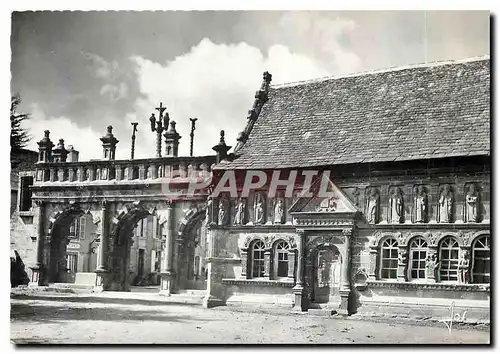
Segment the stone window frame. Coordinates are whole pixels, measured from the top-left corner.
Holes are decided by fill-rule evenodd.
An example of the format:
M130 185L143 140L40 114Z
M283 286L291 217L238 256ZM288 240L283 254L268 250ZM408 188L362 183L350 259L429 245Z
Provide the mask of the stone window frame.
M272 249L272 255L273 255L271 264L272 274L272 279L276 280L288 278L290 263L289 259L290 249L290 245L287 241L282 239L279 239L274 242ZM279 267L279 263L285 261L279 259L280 254L286 254L286 275L282 276L278 275ZM281 249L287 252L280 252L277 247L281 244L286 245Z
M274 280L280 282L285 282L287 283L296 281L296 274L297 246L293 237L272 237L267 236L265 237L256 236L252 237L248 237L244 243L240 248L242 271L240 276L244 279ZM279 277L275 276L276 263L274 261L276 251L275 246L281 241L288 243L288 277ZM253 277L253 246L257 241L261 241L265 245L264 254L264 276L260 277Z
M469 282L471 284L490 284L491 282L491 242L490 235L484 234L479 234L471 243L471 257L470 274L471 274ZM488 245L489 257L488 259L490 264L490 271L489 273L485 273L483 274L488 274L489 282L487 283L476 283L474 280L474 274L481 274L479 273L474 273L475 264L476 260L476 247L477 243L482 239L485 239ZM479 250L484 250L487 248L483 248Z
M447 235L440 240L438 249L438 253L439 267L438 276L439 282L444 283L459 283L459 268L460 254L461 248L458 240L453 236ZM450 254L454 249L456 252L456 258L451 258L449 255L447 259L443 259L443 251L448 251ZM455 267L451 267L451 265L443 269L443 262L448 261L448 263L454 262L456 265ZM452 240L454 243L453 247L443 248L445 242ZM450 279L450 274L455 270L455 279ZM448 279L443 279L443 272L446 272L446 278Z
M255 239L251 244L249 248L250 252L249 262L250 266L249 268L250 278L264 278L266 273L266 258L265 254L266 252L266 246L264 242L259 239ZM258 266L259 275L255 275L256 266L255 261L263 262ZM262 257L257 259L254 257L257 252L262 254ZM256 248L257 245L262 246L257 249Z
M416 236L408 241L408 258L406 266L407 266L407 277L408 281L413 282L424 282L427 280L426 273L426 268L425 266L426 260L429 255L429 243L424 237L420 236ZM419 266L416 268L413 267L413 251L418 252L420 254L425 251L425 255L422 260L421 256L416 261L420 264L422 261L424 264L423 268ZM413 277L412 272L416 269L418 273L423 272L423 277ZM420 245L414 249L412 248L412 244L418 240L420 241Z
M379 245L379 265L378 278L381 280L397 280L398 269L398 265L396 262L396 268L383 268L384 260L396 260L398 263L399 244L396 238L391 236L388 236L381 239ZM384 258L384 248L394 250L396 250L396 258ZM383 277L382 275L384 269L394 269L396 272L394 278ZM385 243L390 240L394 241L391 247L384 247Z

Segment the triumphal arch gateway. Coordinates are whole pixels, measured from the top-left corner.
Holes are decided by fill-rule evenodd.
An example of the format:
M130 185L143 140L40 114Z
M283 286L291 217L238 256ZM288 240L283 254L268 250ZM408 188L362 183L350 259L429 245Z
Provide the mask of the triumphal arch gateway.
M153 215L158 219L161 248L161 293L168 295L189 287L195 257L201 257L206 270L205 305L266 305L287 307L294 311L326 311L349 313L364 311L407 312L416 309L447 313L451 302L480 317L489 317L490 275L490 58L474 58L469 60L428 64L276 86L271 86L271 75L267 72L232 152L222 136L213 156L177 157L179 137L173 124L164 134L165 156L149 159L114 160L117 141L110 126L102 138L103 160L68 163L63 141L54 148L47 131L40 143L32 190L33 208L24 212L33 215L31 283L41 285L56 282L60 267L64 267L68 228L74 215L91 215L98 245L94 289L128 291L127 277L132 229L144 216ZM202 186L192 193L184 193L193 180ZM221 181L228 182L230 188L214 193ZM329 196L319 195L325 180ZM303 187L310 184L312 192Z

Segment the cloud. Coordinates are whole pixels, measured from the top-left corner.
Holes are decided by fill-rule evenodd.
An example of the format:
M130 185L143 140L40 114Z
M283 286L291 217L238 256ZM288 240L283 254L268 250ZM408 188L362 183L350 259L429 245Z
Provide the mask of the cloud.
M190 117L198 117L197 128L195 134L195 154L213 154L211 147L217 143L220 129L226 130L226 144L235 146L237 133L242 130L246 123L247 112L252 106L255 91L259 89L262 81L262 73L267 70L273 74L273 84L317 78L330 75L334 72L333 68L344 66L351 68L356 64L356 55L343 51L338 47L329 55L339 59L334 65L327 65L314 57L291 51L287 46L277 44L270 46L264 55L259 49L245 43L229 44L216 44L206 37L185 54L163 64L157 63L136 55L130 59L136 64L139 87L143 97L136 101L136 111L139 117L149 117L160 102L167 106L171 119L177 121L177 130L182 136L179 154L187 155L189 151ZM145 141L148 151L154 152L154 142L150 132L149 141ZM142 125L149 124L144 120L140 120Z
M89 127L85 128L78 127L76 123L65 117L47 117L35 102L31 107L32 116L37 118L25 121L25 127L31 132L32 138L27 147L28 149L38 151L38 147L37 142L43 138L43 130L50 129L50 137L55 145L59 140L63 137L66 148L70 145L73 145L75 150L79 150L79 160L83 161L86 160L100 158L102 155L102 146L99 137L104 134L95 131Z
M128 93L128 86L124 83L123 82L117 85L105 84L105 85L101 87L100 92L101 96L107 96L110 100L114 101L118 101L119 100L127 97Z

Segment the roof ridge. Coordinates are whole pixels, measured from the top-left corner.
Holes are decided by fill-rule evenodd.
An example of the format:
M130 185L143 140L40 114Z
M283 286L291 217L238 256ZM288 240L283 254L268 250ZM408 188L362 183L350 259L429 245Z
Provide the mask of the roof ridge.
M465 58L452 60L443 60L424 63L411 64L400 66L395 66L387 68L364 71L346 74L334 75L311 79L306 80L302 80L278 84L271 84L270 88L282 88L314 83L343 78L363 76L388 72L400 71L418 68L432 67L465 63L490 59L490 54L484 54L486 55Z

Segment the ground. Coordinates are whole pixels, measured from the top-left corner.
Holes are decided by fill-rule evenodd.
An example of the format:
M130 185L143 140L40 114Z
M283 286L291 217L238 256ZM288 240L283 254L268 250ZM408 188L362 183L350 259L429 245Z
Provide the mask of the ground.
M17 344L149 344L249 344L253 343L268 344L309 344L313 343L332 344L411 344L486 344L490 343L489 327L480 329L467 327L452 328L451 334L443 323L432 324L393 320L382 322L353 317L345 318L340 317L334 318L315 316L308 314L295 314L260 311L251 312L225 307L205 309L198 305L168 302L150 297L145 299L131 298L103 297L90 294L11 294L11 340Z

